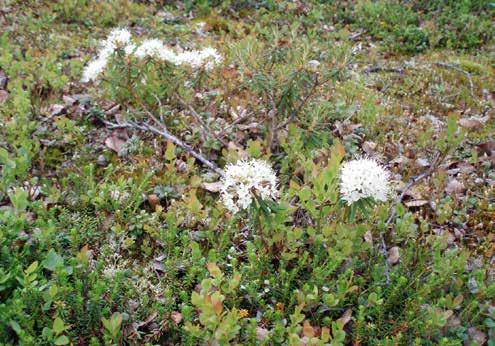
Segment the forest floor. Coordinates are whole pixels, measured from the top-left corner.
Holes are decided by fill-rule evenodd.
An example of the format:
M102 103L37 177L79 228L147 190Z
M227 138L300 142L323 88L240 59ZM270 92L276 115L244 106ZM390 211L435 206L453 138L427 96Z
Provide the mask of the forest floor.
M173 5L123 0L11 1L0 2L0 345L198 344L383 345L495 345L495 84L494 7L489 1L329 1L285 1L179 2ZM81 82L84 67L96 57L99 45L114 28L127 28L136 42L156 38L177 50L216 48L223 60L210 70L199 71L119 56L97 81ZM279 181L277 208L232 213L223 206L219 193L223 168L245 158L263 159L272 165ZM339 163L363 156L374 158L391 172L392 198L349 216L349 209L338 202Z

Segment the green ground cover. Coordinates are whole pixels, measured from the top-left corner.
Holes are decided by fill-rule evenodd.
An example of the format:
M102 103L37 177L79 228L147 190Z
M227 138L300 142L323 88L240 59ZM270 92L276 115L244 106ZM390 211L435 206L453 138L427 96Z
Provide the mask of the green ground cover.
M106 0L26 1L2 0L0 8L0 345L345 345L495 345L495 87L494 4L491 0L413 1L148 1ZM81 82L85 68L98 54L99 44L116 28L128 28L136 44L156 37L177 52L214 47L223 59L211 69L198 70L148 58L138 59L118 49L96 81ZM267 205L261 198L248 209L233 214L222 202L219 181L227 164L248 158L266 160L276 172L278 197ZM386 202L348 206L340 200L339 174L342 163L363 156L375 158L390 172L391 196ZM216 167L208 168L186 148L152 129L174 135Z

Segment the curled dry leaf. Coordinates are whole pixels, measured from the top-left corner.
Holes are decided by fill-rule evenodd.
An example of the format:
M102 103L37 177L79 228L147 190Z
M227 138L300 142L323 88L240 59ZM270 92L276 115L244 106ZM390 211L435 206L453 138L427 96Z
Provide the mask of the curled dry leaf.
M138 329L146 326L152 322L158 315L158 314L156 311L151 314L143 321L137 323L136 326Z
M387 260L389 264L393 265L398 263L400 259L399 247L395 246L391 248L390 248L388 252L388 256Z
M177 325L182 321L182 314L179 312L174 312L171 314L171 318L173 322Z
M65 113L66 109L64 105L56 104L54 104L50 106L48 110L50 116L52 117L60 115L64 113Z
M7 101L8 97L9 97L9 93L8 92L4 90L0 90L0 104L2 104Z
M160 201L159 197L155 194L151 194L147 196L148 203L149 203L153 210L156 210L157 207L160 206Z
M372 233L371 231L367 231L364 235L364 240L371 245L373 245L373 238Z
M366 141L362 144L362 148L365 153L369 155L373 154L376 148L376 143L370 141Z
M485 344L487 337L487 335L476 328L474 327L472 327L468 329L468 334L471 340L475 342L476 345L480 346Z
M477 119L473 118L463 118L458 121L459 126L460 126L467 129L472 130L478 129L482 127L483 126L483 122Z
M447 185L445 188L445 192L448 194L457 194L462 193L465 191L465 187L463 183L458 181L457 179L451 179L447 184Z
M126 142L128 138L128 136L126 132L121 130L114 130L111 135L105 139L105 145L110 149L118 153L119 153L122 147Z
M260 341L261 341L265 340L268 336L269 332L266 328L261 327L257 327L256 330L256 339Z
M4 71L2 70L0 70L0 89L4 90L7 89L8 79L8 78Z
M311 338L315 336L315 331L313 327L310 324L308 320L305 320L303 324L303 335L307 337Z
M352 309L347 309L344 313L337 321L339 322L344 326L349 322L350 322L352 315Z
M201 185L202 188L210 192L217 193L215 192L219 192L222 186L222 184L219 180L218 182L209 183L207 182L203 182Z
M108 115L113 115L117 114L117 113L120 109L120 104L114 104L116 105L111 105L106 111L105 109L105 114Z

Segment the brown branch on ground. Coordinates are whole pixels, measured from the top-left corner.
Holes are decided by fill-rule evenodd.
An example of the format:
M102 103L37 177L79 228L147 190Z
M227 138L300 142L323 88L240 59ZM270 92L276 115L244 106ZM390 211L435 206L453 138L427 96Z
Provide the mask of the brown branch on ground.
M203 131L203 135L206 137L210 137L219 141L226 147L228 143L219 136L216 135L214 131L212 131L193 107L184 100L177 94L173 94L179 102L183 107L186 107L196 120L197 120L201 127Z
M402 68L395 68L379 66L374 66L366 68L363 72L366 74L380 72L384 72L395 73L404 74L405 72L406 71Z
M156 117L152 116L153 120L158 123L161 128L161 130L149 124L145 123L139 123L131 121L128 121L120 123L115 123L111 122L101 119L104 124L110 129L123 128L138 130L146 132L150 132L163 137L169 141L180 147L207 167L211 170L218 174L219 176L224 177L224 172L214 163L205 158L204 156L196 151L189 145L181 140L177 137L170 133L162 123L160 123Z
M475 97L474 88L474 84L472 80L471 74L463 69L456 65L439 62L435 62L434 65L445 68L454 70L463 74L466 76L469 82L470 88L470 92L473 99L477 99Z
M233 122L228 125L223 129L220 132L217 136L220 138L223 138L226 134L229 129L230 129L234 126L246 120L255 114L254 112L251 112L241 117L236 118Z

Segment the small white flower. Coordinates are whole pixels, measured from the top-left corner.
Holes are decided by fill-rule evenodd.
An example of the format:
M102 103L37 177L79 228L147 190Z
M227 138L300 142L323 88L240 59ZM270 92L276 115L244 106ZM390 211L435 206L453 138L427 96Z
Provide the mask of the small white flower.
M135 51L134 55L140 59L142 59L146 57L149 57L160 58L161 53L165 48L165 47L162 41L157 39L147 39L149 40L144 40Z
M240 160L235 164L228 165L225 170L225 176L222 181L221 196L222 201L226 208L233 213L237 213L241 210L246 209L250 206L254 198L258 197L264 200L276 199L278 195L277 186L277 178L271 166L266 161L251 159L253 160Z
M356 160L348 161L342 165L340 175L340 192L343 200L349 205L365 198L371 198L377 201L386 201L389 195L390 191L389 181L390 173L373 159L367 158L361 158Z
M104 46L112 47L113 49L118 48L123 48L129 44L131 43L132 36L130 32L125 28L120 28L122 29L113 29L109 35L104 43Z
M103 41L98 52L98 56L87 65L84 70L81 82L87 82L95 80L105 69L108 63L110 56L114 53L116 49L124 49L125 52L132 51L136 48L131 41L131 33L127 29L123 28L124 29L116 29L112 30L107 39Z
M122 49L127 56L133 55L140 59L150 57L171 63L177 66L184 65L188 65L195 69L203 68L210 71L216 64L222 63L223 59L216 49L210 47L200 50L194 50L177 53L158 39L151 39L145 40L138 46L133 43L131 33L125 28L112 30L108 37L101 43L97 57L86 66L83 73L82 82L88 82L96 79L105 69L109 60L116 50Z
M203 49L199 51L195 50L187 51L177 54L177 65L190 65L194 69L198 69L204 66L206 70L211 70L216 64L220 64L223 60L222 56L218 52L216 49L209 47Z
M135 51L137 48L137 46L135 44L131 43L124 47L124 51L127 56L132 55Z
M309 62L307 63L310 68L316 69L320 64L321 63L317 60L309 60L311 61L307 61Z
M130 198L130 194L128 192L124 191L120 191L116 189L112 190L111 189L109 196L110 194L111 199L117 201L121 203L125 202Z
M83 71L83 75L81 81L84 83L91 81L96 80L99 75L103 72L106 67L108 60L106 57L98 57L98 58L92 61L87 65Z

